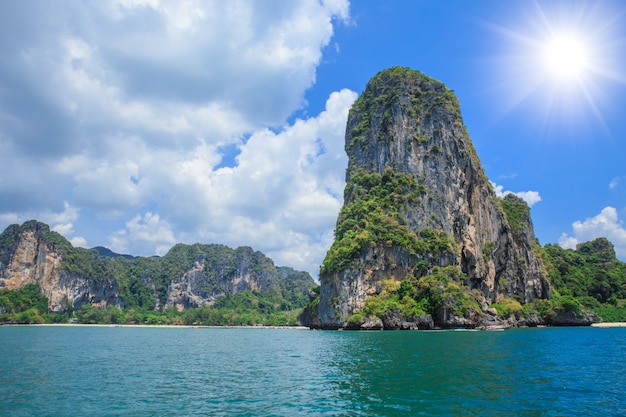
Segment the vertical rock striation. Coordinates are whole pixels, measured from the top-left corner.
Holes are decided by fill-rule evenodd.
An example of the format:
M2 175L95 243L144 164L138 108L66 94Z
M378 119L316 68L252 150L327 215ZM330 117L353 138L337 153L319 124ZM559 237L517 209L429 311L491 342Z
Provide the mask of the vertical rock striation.
M234 250L226 246L217 244L207 245L197 244L191 245L177 244L166 256L178 251L193 253L193 264L185 267L184 271L181 275L170 278L165 306L174 305L178 310L199 307L205 304L211 304L224 295L247 291L278 291L279 286L277 269L272 260L259 251L255 251L249 247L240 247Z
M10 290L19 289L26 285L35 283L39 284L41 293L49 299L49 310L53 312L62 312L72 309L77 309L85 303L90 303L97 307L117 306L124 307L117 284L112 278L97 281L88 276L68 270L64 265L67 249L72 246L61 236L50 230L48 225L35 221L30 221L21 225L11 225L2 234L0 238L0 288L5 288Z
M345 148L349 158L343 208L338 219L334 243L328 253L320 274L321 289L318 316L322 328L344 327L348 317L361 309L368 298L380 292L384 280L400 281L410 275L416 277L427 275L433 267L458 266L464 276L464 286L481 292L483 308L505 297L515 297L527 302L548 296L549 290L541 262L532 247L536 244L528 207L517 197L497 198L483 170L462 120L457 96L440 82L411 69L396 67L380 72L371 80L350 111L347 124ZM444 312L441 318L434 317L438 325L454 324L457 319Z
M0 289L17 290L29 284L38 283L42 294L48 298L50 311L59 313L78 309L84 304L89 303L100 309L115 306L131 308L157 309L172 306L180 310L213 304L219 298L247 291L272 294L286 306L297 308L307 303L307 289L315 284L310 274L285 267L276 267L273 261L262 253L246 246L234 249L218 244L176 244L164 257L136 257L116 254L103 247L93 249L75 248L62 236L50 230L48 225L35 221L30 221L20 225L10 225L0 236Z

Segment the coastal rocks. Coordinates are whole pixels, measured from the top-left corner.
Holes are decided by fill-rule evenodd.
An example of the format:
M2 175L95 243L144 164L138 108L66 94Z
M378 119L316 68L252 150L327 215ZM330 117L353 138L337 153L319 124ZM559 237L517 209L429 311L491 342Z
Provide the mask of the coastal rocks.
M392 279L399 282L408 277L419 278L429 274L436 267L458 266L464 276L463 289L479 291L485 305L495 303L504 298L518 297L526 302L549 297L550 289L541 260L532 248L535 240L527 204L513 195L499 200L484 172L461 118L459 103L453 92L437 81L411 69L396 67L381 72L374 77L350 110L346 130L345 147L349 158L344 195L344 206L338 218L335 241L328 253L320 274L321 289L318 316L322 328L345 327L347 318L361 310L369 298L381 292L383 281ZM475 327L478 323L480 314L456 315L444 305L432 315L436 326L444 327ZM386 325L383 318L384 328L398 328L395 320Z
M354 330L430 330L435 329L435 325L431 316L423 314L417 317L408 317L401 313L397 312L386 312L382 318L371 316L365 318L360 321L347 321L341 329ZM319 321L317 326L310 326L315 328L319 328Z
M566 311L562 312L558 312L556 316L548 323L554 326L589 326L595 323L599 323L602 321L596 314L592 312L582 311L577 312L575 311Z
M384 325L381 319L377 317L370 317L365 320L358 328L358 329L363 330L382 330L384 329ZM355 325L354 328L357 328Z

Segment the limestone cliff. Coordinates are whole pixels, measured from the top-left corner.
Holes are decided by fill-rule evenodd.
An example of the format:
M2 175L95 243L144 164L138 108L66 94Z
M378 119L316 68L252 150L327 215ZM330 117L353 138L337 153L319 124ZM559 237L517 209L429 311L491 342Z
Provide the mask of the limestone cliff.
M185 258L174 253L179 252L193 252L189 263L182 274L173 277L168 284L166 305L174 305L180 310L212 303L219 297L248 290L257 291L267 291L278 290L278 273L273 261L260 252L256 251L249 247L241 247L234 250L223 245L186 245L178 244L165 256Z
M83 303L90 303L97 307L104 308L113 305L124 307L117 284L112 278L97 280L63 267L67 262L68 249L72 246L63 237L51 231L47 225L34 221L28 221L21 226L15 225L9 226L0 237L0 288L13 289L18 289L32 283L38 283L41 291L49 299L49 310L53 312L62 312L71 309L78 309Z
M320 274L321 287L318 315L321 328L345 327L349 317L363 308L368 297L380 293L386 280L400 281L408 277L416 279L432 274L435 267L457 266L463 275L461 285L473 294L480 308L461 317L442 302L433 318L437 326L473 326L488 305L506 297L515 297L525 302L548 296L549 290L542 263L533 250L535 239L528 209L524 202L511 195L504 200L497 198L481 166L462 120L458 101L455 95L440 82L411 69L396 67L381 72L374 77L350 110L346 131L346 151L349 158L343 208L338 218L334 244L328 253Z
M271 259L249 247L233 249L223 245L177 244L163 257L136 257L116 254L105 248L86 249L73 247L67 240L44 224L36 221L30 221L20 225L9 226L0 236L0 289L19 289L30 283L38 283L41 291L49 300L49 311L62 312L79 309L85 302L100 308L115 306L148 309L160 309L171 305L180 310L214 303L218 298L246 291L271 292L282 298L284 306L301 307L306 303L308 289L315 283L309 274L286 267L276 267Z

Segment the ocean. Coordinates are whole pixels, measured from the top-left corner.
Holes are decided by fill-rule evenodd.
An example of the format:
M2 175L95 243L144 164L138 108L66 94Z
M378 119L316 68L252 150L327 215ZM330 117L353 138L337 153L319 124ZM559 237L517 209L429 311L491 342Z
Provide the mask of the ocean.
M542 328L499 331L384 331L366 332L255 328L251 329L97 327L0 326L0 416L420 416L626 416L626 328Z

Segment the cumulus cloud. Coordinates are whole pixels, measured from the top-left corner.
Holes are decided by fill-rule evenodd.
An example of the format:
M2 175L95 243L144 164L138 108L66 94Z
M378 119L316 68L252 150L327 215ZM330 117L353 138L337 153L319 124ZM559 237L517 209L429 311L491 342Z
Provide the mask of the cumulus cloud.
M357 95L348 89L330 94L325 110L315 117L300 119L276 132L264 128L253 133L245 144L241 144L236 166L211 169L219 162L204 144L200 144L186 157L173 153L159 153L145 162L146 177L159 179L158 185L137 174L139 178L133 186L140 190L129 194L149 194L156 202L158 193L168 190L159 201L160 219L151 218L153 226L156 220L175 226L177 240L188 242L218 242L234 246L247 245L263 251L278 263L304 269L316 274L320 263L333 239L332 231L341 206L347 157L343 149L345 125L348 111ZM158 247L172 246L172 235L136 228L138 220L129 223L110 237L112 247L136 254L153 252Z
M564 248L569 249L575 249L577 244L593 240L600 237L604 237L611 241L615 247L617 256L621 259L626 259L626 230L622 221L618 217L617 209L607 206L596 216L588 218L583 221L577 221L572 224L572 235L563 232L559 240L559 245Z
M146 245L153 247L155 255L164 255L176 242L171 226L167 221L163 221L158 214L149 212L142 215L137 215L125 224L125 229L120 230L110 236L111 245L111 249L120 253L132 253L141 252Z
M542 200L541 196L540 196L539 192L535 191L528 191L514 192L502 189L505 188L501 185L497 185L495 182L491 182L492 185L495 191L497 196L501 198L508 194L513 194L525 201L528 205L530 207Z
M35 219L48 224L52 230L64 235L74 246L87 247L87 242L85 238L81 236L74 236L75 232L73 223L79 218L79 210L75 207L71 206L67 201L63 201L63 210L57 212L46 209L37 211L33 210L29 210L18 212L7 212L0 214L0 222L5 225L14 224L20 224L26 221Z
M305 269L315 274L328 246L341 201L346 158L342 148L347 112L356 95L347 89L330 94L324 112L287 124L287 118L306 106L305 91L313 85L323 49L330 43L336 25L349 20L348 0L318 1L205 1L121 0L60 4L36 1L0 3L0 118L0 227L34 218L45 221L77 245L108 245L118 251L139 255L161 254L177 241L249 245L270 255L277 263ZM234 163L218 168L226 149L237 150ZM97 222L107 222L107 229Z

